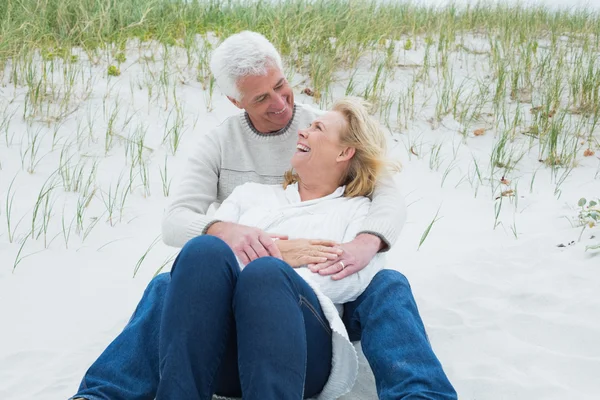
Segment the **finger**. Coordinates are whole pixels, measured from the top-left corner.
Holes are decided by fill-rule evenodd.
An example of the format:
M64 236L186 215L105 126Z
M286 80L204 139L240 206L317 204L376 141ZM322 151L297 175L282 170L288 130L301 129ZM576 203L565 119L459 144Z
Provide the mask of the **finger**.
M324 268L318 271L319 274L324 276L327 275L332 275L340 272L345 269L343 265L339 261L334 263L330 266L326 268ZM348 267L347 265L346 268Z
M309 266L309 269L313 272L318 272L323 269L330 267L331 265L335 263L335 261L325 261L327 262L319 263L315 264L311 266Z
M273 233L269 233L268 236L273 239L277 238L278 239L284 240L288 240L288 235L277 234Z
M236 256L237 256L242 264L245 265L249 264L251 260L248 257L244 250L242 249L243 250L239 250L235 251Z
M343 250L337 248L320 246L318 248L319 253L324 256L327 257L332 260L337 258L341 255L343 254Z
M318 239L316 240L309 240L309 244L314 245L332 247L337 246L340 244L336 242L331 240L324 240Z
M257 238L252 238L250 241L250 245L257 255L259 257L265 257L269 255L268 251L267 250L260 240L260 236Z
M261 234L259 237L259 241L270 255L274 257L279 259L283 259L278 247L277 246L273 240L273 236L271 235ZM284 240L288 240L286 239L281 239Z
M249 245L245 245L243 249L246 254L250 260L251 261L252 261L258 258L258 256L257 254L252 247L248 244Z
M307 267L314 266L314 265L327 262L329 260L325 257L319 256L304 256L299 259L300 263L304 265L307 265Z
M331 277L334 280L340 280L344 278L353 274L358 271L358 267L357 269L354 265L350 265L352 266L348 266L341 271L335 274Z

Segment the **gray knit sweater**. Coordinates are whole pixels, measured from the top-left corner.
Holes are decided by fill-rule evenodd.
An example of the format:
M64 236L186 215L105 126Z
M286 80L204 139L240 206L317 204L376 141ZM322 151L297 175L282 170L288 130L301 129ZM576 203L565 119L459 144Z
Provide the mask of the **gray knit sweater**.
M162 225L162 239L169 246L182 247L189 240L204 233L214 220L206 214L211 204L221 202L230 195L235 187L247 182L255 182L269 184L277 184L282 182L284 172L290 168L290 160L296 148L298 130L306 127L323 112L303 104L295 104L293 117L287 127L275 133L264 134L257 131L252 125L246 113L241 113L227 119L220 125L208 133L200 137L194 151L188 161L171 203L164 215ZM379 237L385 242L385 251L395 242L405 221L405 203L391 178L387 177L378 181L369 213L361 229L361 233L370 233Z

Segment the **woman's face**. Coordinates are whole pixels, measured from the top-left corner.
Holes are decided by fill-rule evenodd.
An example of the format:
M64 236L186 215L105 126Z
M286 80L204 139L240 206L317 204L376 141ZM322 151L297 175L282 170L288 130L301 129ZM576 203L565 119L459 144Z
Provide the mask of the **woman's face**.
M314 182L318 182L324 180L328 181L336 175L340 180L344 165L348 158L342 155L344 151L345 147L340 144L340 137L347 124L342 114L336 111L330 111L316 119L306 128L298 131L297 152L292 156L291 164L303 181L309 179Z

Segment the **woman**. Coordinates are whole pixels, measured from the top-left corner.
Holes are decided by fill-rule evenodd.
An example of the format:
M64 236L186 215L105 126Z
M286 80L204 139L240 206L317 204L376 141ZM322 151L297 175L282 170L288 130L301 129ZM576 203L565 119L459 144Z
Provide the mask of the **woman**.
M160 325L159 358L160 380L156 399L210 399L213 394L263 400L300 399L304 398L335 399L352 389L358 370L357 356L335 306L357 298L383 266L383 256L378 254L364 270L338 281L311 271L304 265L290 265L276 258L262 257L243 266L226 243L215 237L204 235L191 240L183 248L173 265ZM331 111L318 118L307 128L299 131L297 150L291 161L293 170L286 173L284 187L249 183L238 187L216 212L215 219L251 226L286 235L288 239L275 242L281 249L291 240L302 237L311 237L343 243L356 236L367 213L377 177L386 170L385 153L385 137L360 100L348 98L337 102Z

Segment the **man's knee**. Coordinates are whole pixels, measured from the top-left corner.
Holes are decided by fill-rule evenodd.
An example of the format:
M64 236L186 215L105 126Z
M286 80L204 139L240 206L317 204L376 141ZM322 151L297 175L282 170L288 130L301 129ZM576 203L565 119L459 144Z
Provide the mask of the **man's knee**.
M389 269L385 269L378 272L373 279L365 292L378 292L401 291L412 291L408 280L403 274L398 271Z
M170 273L166 272L165 273L161 273L157 275L149 282L145 292L149 295L154 296L160 296L165 293L168 287L169 283L171 279Z

